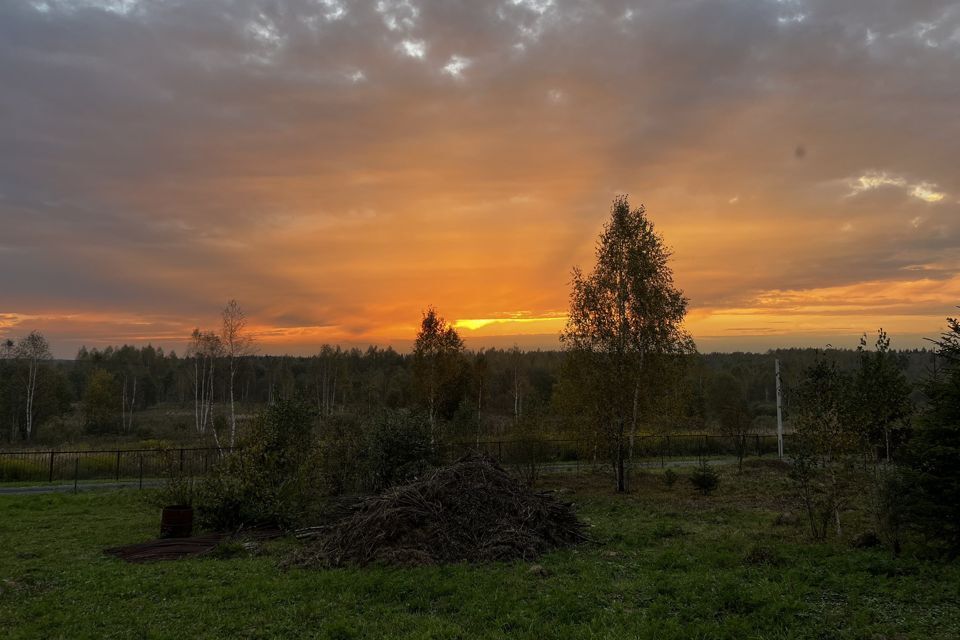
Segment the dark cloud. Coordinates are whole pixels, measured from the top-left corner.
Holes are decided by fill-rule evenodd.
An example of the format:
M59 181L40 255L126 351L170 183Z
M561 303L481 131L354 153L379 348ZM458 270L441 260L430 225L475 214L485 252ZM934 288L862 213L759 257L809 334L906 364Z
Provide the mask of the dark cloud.
M40 0L0 4L0 263L5 277L2 313L126 311L148 317L182 313L187 325L207 319L227 295L241 297L267 323L341 327L344 337L397 335L427 302L441 304L452 317L479 317L520 308L540 312L563 310L570 266L586 263L611 195L621 190L644 202L676 251L677 277L699 310L749 305L768 290L809 290L917 276L947 281L960 256L960 177L956 170L960 93L960 7L948 1L809 0L601 2L555 0L348 2L344 1Z

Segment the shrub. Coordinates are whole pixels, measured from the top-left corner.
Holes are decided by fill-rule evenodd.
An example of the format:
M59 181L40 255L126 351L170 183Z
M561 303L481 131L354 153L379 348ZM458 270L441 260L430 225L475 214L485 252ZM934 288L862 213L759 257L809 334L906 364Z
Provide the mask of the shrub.
M709 495L719 486L720 478L714 469L708 465L703 461L691 475L690 481L697 491L705 496Z
M223 458L210 475L198 485L194 502L199 523L203 526L221 530L230 529L243 525L293 525L310 512L320 494L312 430L314 411L299 401L285 401L269 407L256 418L248 436L241 443L241 448Z
M372 418L370 428L365 431L364 450L362 457L366 479L364 489L377 493L390 486L406 483L413 480L438 463L436 449L431 442L429 422L425 417L402 411L385 411Z
M367 417L362 421L353 418L339 417L326 421L323 426L320 449L320 466L326 491L331 494L378 492L390 486L408 482L421 475L439 461L436 448L431 442L429 422L424 416L406 411L386 410Z
M663 481L668 489L672 489L678 479L679 475L671 469L667 469L663 475Z
M901 551L903 535L908 519L908 510L904 499L913 494L916 487L910 482L911 478L898 467L876 464L870 495L871 501L871 510L875 520L877 538L887 546L896 557Z

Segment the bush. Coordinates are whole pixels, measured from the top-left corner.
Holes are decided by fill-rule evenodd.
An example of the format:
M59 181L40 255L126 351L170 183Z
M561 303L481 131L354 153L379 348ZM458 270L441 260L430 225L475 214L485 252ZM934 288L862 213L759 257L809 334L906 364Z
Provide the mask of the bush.
M690 482L696 489L700 493L705 496L709 495L716 489L720 482L720 478L713 468L708 465L703 461L692 474L690 478Z
M299 401L285 401L269 407L257 417L248 436L241 443L241 448L223 458L208 477L199 484L194 501L199 523L203 526L219 530L229 530L240 526L261 525L291 526L309 514L321 492L318 480L316 450L313 441L312 427L315 415L312 409Z
M893 488L897 492L898 516L951 557L960 556L960 425L960 320L948 318L949 331L936 341L938 363L942 364L925 384L924 392L929 404L918 422L918 427L901 455L902 471L900 486Z
M876 464L871 493L871 509L876 523L878 540L886 545L896 557L900 552L908 517L908 510L904 499L912 495L916 487L910 482L910 477L897 467Z
M663 475L663 481L668 489L672 489L678 479L679 475L671 469L667 469Z
M401 411L384 411L371 420L370 428L365 431L363 461L366 479L363 488L371 492L378 492L388 487L409 482L415 479L439 462L436 449L431 442L429 423L425 417Z
M339 417L326 421L322 431L320 451L320 466L326 491L331 495L378 492L390 486L409 482L422 474L439 461L436 448L431 442L429 421L421 415L405 411L385 410L360 421L353 418Z

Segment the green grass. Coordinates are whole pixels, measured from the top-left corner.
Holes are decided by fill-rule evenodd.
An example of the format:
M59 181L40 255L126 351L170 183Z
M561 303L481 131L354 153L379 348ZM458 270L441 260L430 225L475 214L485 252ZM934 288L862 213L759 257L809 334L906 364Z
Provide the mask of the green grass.
M130 565L101 554L104 547L151 539L158 527L158 510L134 490L70 495L0 496L0 638L503 638L960 638L960 565L908 557L893 560L886 551L853 549L841 541L810 545L801 526L774 526L775 515L790 508L782 471L751 467L741 475L724 468L721 486L710 499L694 495L684 470L672 491L665 488L656 472L638 477L636 493L613 496L599 478L550 476L544 482L564 484L600 543L551 553L540 560L547 575L531 572L527 563L397 569L284 570L277 566L294 542L273 543L262 555ZM867 523L864 514L849 515L850 537Z

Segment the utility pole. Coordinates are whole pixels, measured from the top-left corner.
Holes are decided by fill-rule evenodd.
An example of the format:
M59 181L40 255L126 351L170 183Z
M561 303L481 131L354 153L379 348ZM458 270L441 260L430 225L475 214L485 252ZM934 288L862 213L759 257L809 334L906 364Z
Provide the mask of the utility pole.
M782 404L782 390L779 359L775 359L775 366L776 388L777 414L777 429L778 451L778 458L782 459L784 454L783 437Z

